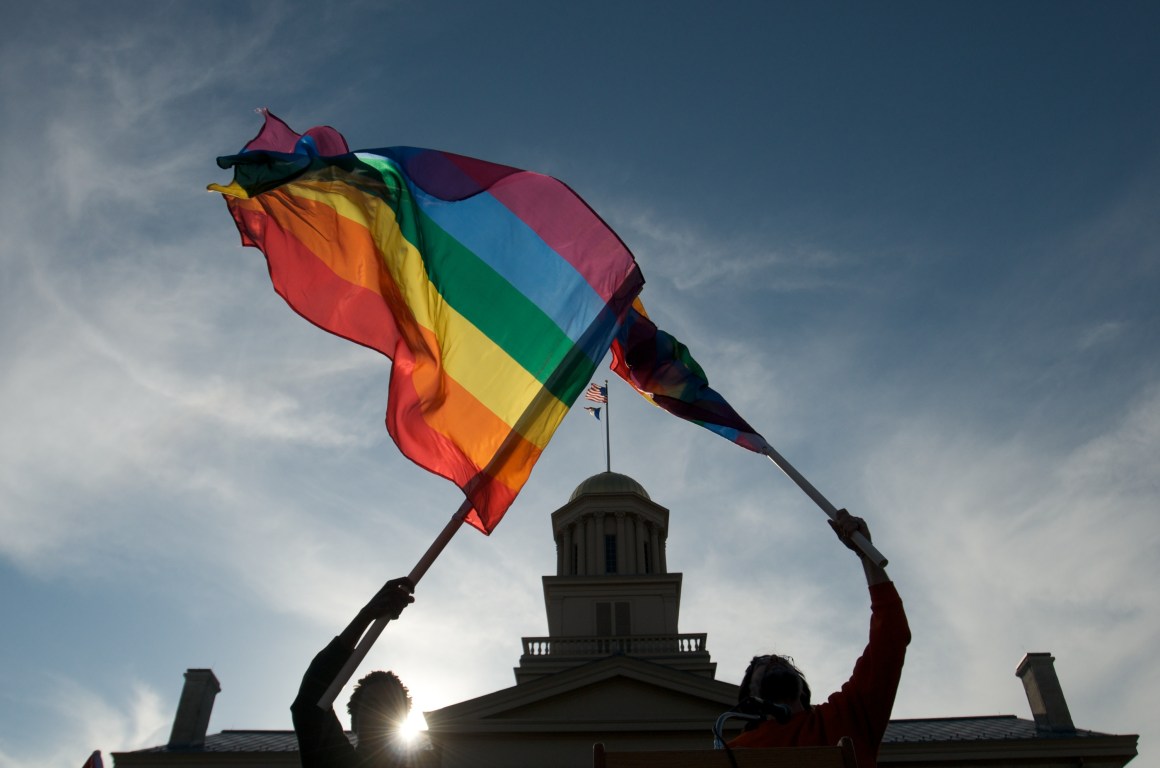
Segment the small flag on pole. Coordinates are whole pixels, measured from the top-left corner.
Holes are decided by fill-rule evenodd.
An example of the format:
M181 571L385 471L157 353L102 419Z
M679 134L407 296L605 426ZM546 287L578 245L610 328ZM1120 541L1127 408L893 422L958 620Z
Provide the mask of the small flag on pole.
M583 409L588 412L598 421L600 420L600 414L601 408L591 406L587 406Z
M587 400L599 403L607 403L607 389L593 382L586 391L584 396Z

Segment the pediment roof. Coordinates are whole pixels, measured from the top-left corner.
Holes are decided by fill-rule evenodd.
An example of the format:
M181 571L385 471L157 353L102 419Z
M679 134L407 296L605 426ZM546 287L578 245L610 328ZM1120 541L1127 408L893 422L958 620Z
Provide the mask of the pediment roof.
M431 733L497 730L518 730L522 727L541 729L549 725L562 730L589 730L595 727L620 730L667 728L710 727L716 716L730 708L736 701L736 686L629 656L611 656L424 714Z

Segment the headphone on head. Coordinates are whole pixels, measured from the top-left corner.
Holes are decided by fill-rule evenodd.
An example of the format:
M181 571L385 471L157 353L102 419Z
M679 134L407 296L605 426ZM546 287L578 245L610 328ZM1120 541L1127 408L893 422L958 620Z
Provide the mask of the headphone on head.
M790 708L783 702L797 699L807 710L810 705L810 690L805 678L789 656L766 655L753 658L741 683L737 711L774 719L780 723L787 722L791 715Z

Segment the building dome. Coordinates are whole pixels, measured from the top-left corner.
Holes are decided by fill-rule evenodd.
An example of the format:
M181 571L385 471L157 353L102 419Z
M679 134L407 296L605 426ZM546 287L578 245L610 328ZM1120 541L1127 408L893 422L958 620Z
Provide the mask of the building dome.
M639 495L646 499L651 500L650 496L641 484L627 475L609 471L605 471L590 477L579 484L571 495L569 501L573 501L584 495L597 494L618 494L631 493Z

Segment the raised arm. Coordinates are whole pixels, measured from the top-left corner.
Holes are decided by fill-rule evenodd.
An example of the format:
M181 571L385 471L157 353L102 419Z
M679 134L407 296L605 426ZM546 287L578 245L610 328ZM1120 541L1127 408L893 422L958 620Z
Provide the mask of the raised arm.
M884 568L877 565L862 553L853 543L851 538L854 533L860 533L868 540L872 540L870 532L864 519L851 515L845 508L837 511L837 518L828 522L844 545L858 555L862 563L868 585L872 586L876 584L884 583L890 580Z
M345 648L353 650L368 627L375 621L381 618L397 619L405 607L414 601L413 593L414 586L408 577L400 577L387 582L356 615L343 631L338 635L338 639Z

